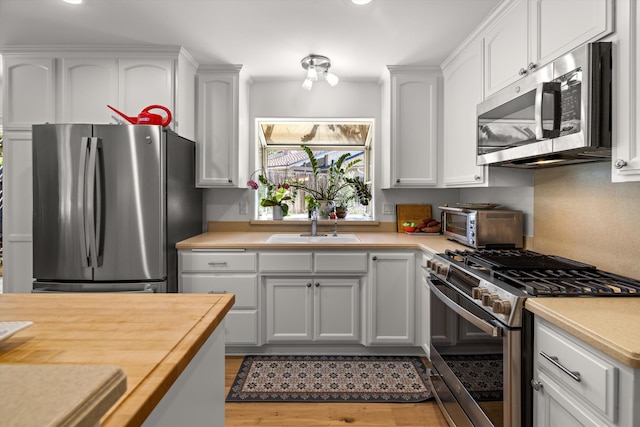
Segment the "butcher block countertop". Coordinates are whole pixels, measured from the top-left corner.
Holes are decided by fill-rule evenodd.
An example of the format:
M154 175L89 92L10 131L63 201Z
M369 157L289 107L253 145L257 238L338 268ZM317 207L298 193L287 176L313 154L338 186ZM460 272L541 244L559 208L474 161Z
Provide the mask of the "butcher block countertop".
M447 249L470 249L447 239L441 235L409 235L405 233L389 232L347 232L343 233L339 231L337 235L346 234L355 234L361 242L351 243L340 242L335 244L329 243L265 243L272 234L284 234L277 232L212 232L204 233L177 243L176 248L181 249L235 249L239 248L250 249L320 249L324 248L331 249L372 249L416 249L439 254ZM331 236L326 236L327 242L330 242ZM331 234L331 231L325 230L321 232Z
M528 298L525 304L526 309L573 335L631 368L640 369L640 313L640 298L636 297L625 298L621 297L587 297L583 298Z
M126 375L126 390L122 396L101 419L101 426L134 426L142 423L220 323L235 301L234 294L0 294L0 321L32 321L33 325L0 342L0 366L31 368L34 364L33 372L49 367L77 368L78 377L82 376L86 365L106 365L119 367ZM39 379L43 388L56 388L57 376L42 375ZM46 405L26 398L22 403L31 411L46 411ZM4 376L0 380L4 390ZM77 393L86 393L78 387ZM2 419L11 415L2 413Z

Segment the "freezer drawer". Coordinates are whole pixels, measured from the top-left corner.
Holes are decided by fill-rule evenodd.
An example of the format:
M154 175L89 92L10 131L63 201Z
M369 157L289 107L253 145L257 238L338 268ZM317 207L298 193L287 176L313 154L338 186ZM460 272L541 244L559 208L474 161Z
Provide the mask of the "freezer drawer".
M165 293L167 288L166 280L161 282L147 282L125 283L68 283L46 282L34 282L32 293L124 293Z

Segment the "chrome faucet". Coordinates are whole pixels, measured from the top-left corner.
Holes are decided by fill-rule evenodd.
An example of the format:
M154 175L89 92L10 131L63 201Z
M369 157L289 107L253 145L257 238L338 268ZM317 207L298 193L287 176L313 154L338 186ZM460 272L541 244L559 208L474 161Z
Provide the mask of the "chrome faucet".
M317 224L319 217L319 213L317 207L312 208L311 217L311 236L317 236Z

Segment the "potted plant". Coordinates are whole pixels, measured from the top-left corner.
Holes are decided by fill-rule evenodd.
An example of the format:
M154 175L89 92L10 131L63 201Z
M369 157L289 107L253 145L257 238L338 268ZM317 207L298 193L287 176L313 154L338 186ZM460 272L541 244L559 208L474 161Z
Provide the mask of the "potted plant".
M344 153L336 160L331 162L326 172L322 171L313 152L308 146L302 145L301 147L307 154L311 168L311 173L308 179L301 179L288 181L291 186L297 190L301 190L306 193L305 198L308 206L325 206L330 202L340 203L357 198L361 205L368 205L372 197L369 187L360 177L352 176L352 169L363 159L347 160L351 153Z
M273 207L273 219L282 219L282 217L287 216L289 211L289 207L286 201L293 199L290 190L291 186L287 182L275 184L263 174L261 172L258 176L258 183L251 178L247 183L247 185L254 190L258 190L261 184L264 187L265 191L260 201L260 205L263 207Z

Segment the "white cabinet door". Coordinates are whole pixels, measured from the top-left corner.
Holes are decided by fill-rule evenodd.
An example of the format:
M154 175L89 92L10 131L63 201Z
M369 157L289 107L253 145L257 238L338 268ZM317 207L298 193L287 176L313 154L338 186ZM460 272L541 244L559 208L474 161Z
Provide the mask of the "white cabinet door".
M388 140L384 152L384 167L388 169L383 184L385 188L418 188L433 187L438 184L437 163L439 132L440 89L441 77L440 70L420 69L397 66L389 66L390 94L389 108L390 120Z
M359 320L360 316L359 303L359 287L360 280L356 278L346 279L337 279L316 277L314 281L314 339L318 341L359 341Z
M359 337L359 278L345 279L314 277L301 277L297 278L267 278L266 285L267 342L314 341L357 342Z
M444 161L443 182L444 186L458 186L479 185L484 183L486 166L476 166L476 152L475 148L477 139L476 106L483 100L482 59L482 44L479 39L469 47L443 69L445 93L444 100Z
M61 59L60 101L62 106L61 121L65 123L109 123L114 121L110 117L116 113L107 108L107 105L118 106L118 68L116 59L89 58L65 58Z
M542 373L537 375L538 380L542 383L542 387L538 391L534 393L534 425L540 427L550 427L554 426L571 427L596 427L604 425L601 421L571 399L567 397L567 393L545 374Z
M174 66L175 60L166 58L143 58L139 59L119 59L119 110L127 115L136 117L146 107L152 105L163 105L175 113L174 94ZM152 111L156 113L164 115L163 111Z
M414 305L415 295L415 254L411 252L399 252L379 253L373 252L371 256L370 265L370 276L368 292L368 312L367 316L368 344L408 344L413 345L415 341L414 333L415 317Z
M557 58L587 42L598 40L613 31L613 0L529 0L531 7L532 50L534 54L534 62L538 64L545 64Z
M18 55L5 55L3 59L4 67L4 94L3 119L4 131L11 130L31 130L31 125L35 123L55 122L55 58L29 57Z
M530 54L528 0L515 0L491 26L484 37L484 66L485 96L489 96L519 79L527 74L532 55Z
M314 292L313 279L309 278L267 278L266 283L266 309L267 331L266 342L310 341L313 339L313 296Z
M612 182L629 182L640 181L640 24L640 6L636 0L619 0L616 4L616 33L612 40L618 48L617 79L614 80L614 92L617 96L615 103L614 122L614 143L612 149Z
M248 141L245 134L248 123L239 124L245 115L242 105L246 105L244 91L241 87L240 66L221 67L198 70L197 81L197 151L196 182L198 187L225 187L236 188L246 186L243 177L247 173L248 163L247 151Z

